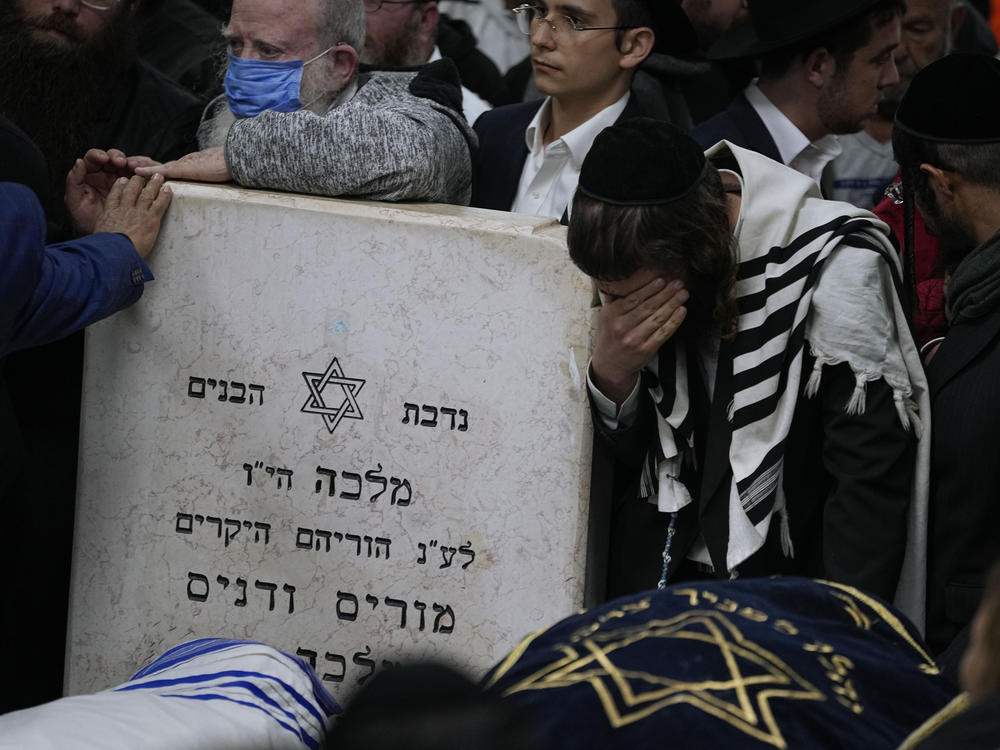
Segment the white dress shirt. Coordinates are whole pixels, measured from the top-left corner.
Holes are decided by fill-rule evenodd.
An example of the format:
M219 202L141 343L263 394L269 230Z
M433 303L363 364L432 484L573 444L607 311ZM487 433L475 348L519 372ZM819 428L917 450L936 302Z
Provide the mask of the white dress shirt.
M515 199L511 208L513 212L547 216L560 220L569 209L578 181L582 164L596 137L603 129L614 124L627 106L630 93L626 92L621 98L563 136L544 147L543 139L551 118L551 99L547 97L526 130L525 139L529 153L525 161Z
M775 142L783 163L801 173L811 178L820 186L823 171L827 164L841 153L842 148L836 135L828 134L812 142L773 104L753 81L744 91L747 100L761 119Z

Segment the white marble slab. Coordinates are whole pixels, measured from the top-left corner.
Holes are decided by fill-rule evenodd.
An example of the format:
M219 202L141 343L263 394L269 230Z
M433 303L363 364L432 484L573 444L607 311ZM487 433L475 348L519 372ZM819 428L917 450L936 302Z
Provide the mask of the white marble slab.
M477 670L490 666L529 632L568 614L583 604L592 437L584 377L592 331L591 284L568 260L564 229L547 220L453 207L364 203L179 183L151 266L157 278L137 305L88 331L68 660L67 692L90 692L121 682L148 659L187 638L217 636L260 640L312 659L336 696L386 662L417 656L443 657Z

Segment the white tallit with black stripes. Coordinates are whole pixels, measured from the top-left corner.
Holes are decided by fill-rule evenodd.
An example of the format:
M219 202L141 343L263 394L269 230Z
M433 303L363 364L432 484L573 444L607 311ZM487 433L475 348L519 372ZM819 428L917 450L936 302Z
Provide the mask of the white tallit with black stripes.
M823 366L848 362L857 379L854 394L844 408L848 413L864 413L866 383L882 378L891 386L902 425L921 435L929 425L929 398L920 360L894 288L892 267L900 265L883 223L869 213L848 204L822 200L814 181L755 153L722 141L706 153L711 160L735 156L743 184L740 218L736 231L739 261L736 291L739 314L737 335L733 341L733 399L728 411L732 432L729 460L733 473L726 545L723 557L719 539L706 539L714 559L725 559L731 572L763 545L775 512L787 522L782 485L784 448L800 393L810 396L819 390ZM639 492L665 512L675 512L692 500L678 478L682 462L693 442L687 387L689 372L696 366L682 350L666 347L642 378L657 406L660 445L647 461ZM911 508L906 558L897 603L920 625L922 618L929 439L921 439ZM816 358L816 366L804 389L800 385L805 344ZM782 538L786 554L793 554L785 523Z

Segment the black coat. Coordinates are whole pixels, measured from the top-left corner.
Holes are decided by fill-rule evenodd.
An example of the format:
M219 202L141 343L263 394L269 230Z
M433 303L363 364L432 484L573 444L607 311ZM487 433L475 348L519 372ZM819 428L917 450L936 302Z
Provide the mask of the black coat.
M953 325L927 370L932 402L932 428L931 480L927 606L927 641L935 652L943 650L966 624L970 622L981 597L985 577L992 562L1000 555L1000 444L998 440L1000 414L1000 309L987 316Z
M757 152L778 162L782 161L777 145L764 124L743 93L735 97L726 109L698 125L692 131L691 135L703 149L708 149L720 140L727 140L735 145Z
M773 518L767 543L739 568L741 577L779 574L818 577L849 584L892 600L902 565L915 452L915 438L900 425L890 388L883 380L868 383L866 412L856 416L847 415L844 408L856 384L848 365L825 366L820 391L812 398L799 397L784 453L784 486L795 556L787 559L781 551L777 517ZM608 598L656 586L662 566L661 557L667 535L668 516L637 496L641 463L656 433L651 399L643 392L637 421L629 428L610 433L597 417L594 426L614 452L616 479L608 567ZM706 446L697 458L701 473L681 475L694 501L680 512L672 548L671 581L683 580L690 571L683 571L684 560L700 531L699 518L729 500L728 435L722 435L711 425L719 425L719 404L706 415L695 415L695 444ZM814 361L809 355L803 357L803 389Z

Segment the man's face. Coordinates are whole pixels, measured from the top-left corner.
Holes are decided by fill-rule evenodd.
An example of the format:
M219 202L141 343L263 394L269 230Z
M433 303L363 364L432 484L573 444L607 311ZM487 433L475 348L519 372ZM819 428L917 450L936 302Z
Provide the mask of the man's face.
M900 45L896 52L896 62L900 78L900 82L886 91L886 99L897 106L916 73L929 64L945 56L950 52L952 41L952 0L907 0L907 9L903 18Z
M531 56L536 84L541 92L558 99L573 100L600 99L621 71L619 64L622 56L615 43L616 32L611 30L593 30L577 31L567 28L564 20L555 16L569 16L581 26L596 27L614 27L618 22L611 0L556 0L550 4L541 2L534 3L560 28L555 32L547 22L539 21L534 24L531 36Z
M366 10L366 41L361 56L362 63L384 66L411 66L425 63L430 56L422 54L426 48L421 37L421 24L425 8L419 3L403 3L395 4L385 3L373 12Z
M838 66L830 80L821 90L817 106L820 120L828 133L838 134L853 133L861 130L867 121L877 114L877 106L882 98L884 90L898 83L899 77L893 54L900 41L900 21L898 17L888 23L874 28L871 40L863 47L857 50L842 69Z
M232 56L248 59L274 61L306 60L323 51L318 48L317 32L319 21L316 4L308 0L234 0L230 21L223 33Z
M272 61L309 60L322 52L317 32L321 21L320 7L314 0L234 0L230 20L223 32L232 56L248 59ZM327 84L327 69L323 63L325 57L303 68L300 97L303 102L308 102L331 89Z
M923 218L928 231L937 238L941 254L941 258L946 268L953 268L966 257L971 250L975 248L977 243L951 206L938 199L929 178L922 176L914 186L914 201Z
M28 34L35 43L57 50L73 50L98 37L118 16L122 11L121 2L113 2L108 10L100 10L84 5L77 0L15 0L18 6ZM97 4L106 4L97 0Z
M745 20L748 15L748 0L682 0L682 8L695 28L702 46L707 47L716 41L734 24Z

